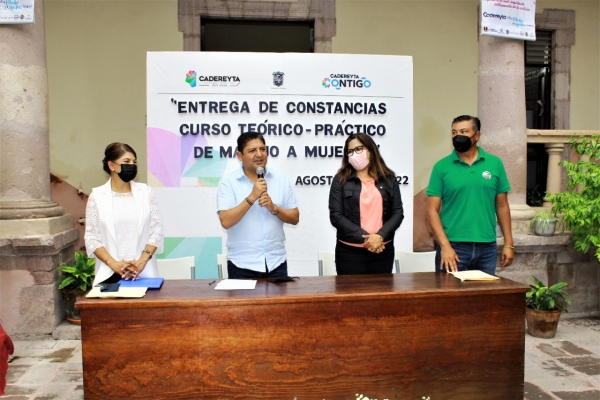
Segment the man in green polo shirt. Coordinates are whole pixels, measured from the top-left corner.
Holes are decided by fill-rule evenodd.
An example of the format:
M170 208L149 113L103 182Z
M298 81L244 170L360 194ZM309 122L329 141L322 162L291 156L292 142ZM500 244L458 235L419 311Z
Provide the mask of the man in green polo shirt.
M427 213L436 241L436 271L450 271L480 270L495 275L497 250L495 228L497 219L502 230L505 242L501 258L501 266L505 267L511 264L514 254L510 211L507 197L510 187L502 161L498 157L488 153L476 145L480 138L480 119L463 114L452 121L452 139L455 150L448 156L438 161L433 168L427 190Z

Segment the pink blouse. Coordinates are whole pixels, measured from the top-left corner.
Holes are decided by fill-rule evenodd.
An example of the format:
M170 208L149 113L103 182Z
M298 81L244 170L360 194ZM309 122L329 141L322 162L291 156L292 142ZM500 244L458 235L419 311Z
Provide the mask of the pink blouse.
M362 187L360 197L360 227L370 234L376 234L383 226L383 202L381 194L377 188L374 179L366 180L367 181L361 179ZM350 246L359 247L364 247L364 244L358 244L339 241Z

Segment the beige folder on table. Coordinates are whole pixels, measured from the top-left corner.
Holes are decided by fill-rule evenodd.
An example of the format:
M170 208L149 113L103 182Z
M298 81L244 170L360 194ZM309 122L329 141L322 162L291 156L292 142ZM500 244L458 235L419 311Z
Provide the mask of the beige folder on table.
M462 281L469 280L482 281L493 280L497 280L500 278L495 276L491 275L479 270L467 270L469 271L449 272L454 276Z

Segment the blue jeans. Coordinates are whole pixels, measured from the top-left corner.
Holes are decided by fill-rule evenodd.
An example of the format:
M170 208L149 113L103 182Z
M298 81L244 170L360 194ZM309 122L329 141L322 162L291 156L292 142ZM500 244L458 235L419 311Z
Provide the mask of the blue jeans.
M451 245L461 262L457 262L458 271L475 270L479 270L495 276L497 257L497 246L496 242L487 243L469 242L450 242ZM435 260L436 272L441 272L440 264L441 262L441 247L436 242L436 255Z
M227 261L228 275L228 279L254 279L275 277L288 276L287 261L284 262L274 269L268 272L265 265L265 272L251 270L240 268L238 267L229 260Z

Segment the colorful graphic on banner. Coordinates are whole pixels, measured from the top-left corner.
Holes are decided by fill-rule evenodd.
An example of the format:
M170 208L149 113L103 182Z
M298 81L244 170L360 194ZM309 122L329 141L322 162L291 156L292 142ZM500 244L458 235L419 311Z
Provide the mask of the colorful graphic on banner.
M216 255L221 253L222 243L221 237L164 237L164 252L157 255L158 259L170 259L191 256L195 256L195 275L196 279L218 278L218 271L216 259Z
M35 23L34 0L0 0L0 24L24 24Z
M396 235L395 244L397 250L412 251L413 191L413 143L412 58L400 56L270 53L161 52L147 54L147 108L148 184L154 187L162 216L164 236L182 238L219 237L226 244L227 231L221 227L216 208L216 188L223 175L241 167L236 155L238 135L251 130L264 135L269 155L267 167L277 169L286 175L293 187L300 206L300 222L297 226L285 225L289 272L296 275L316 275L318 271L317 250L334 251L336 232L329 222L328 197L330 184L341 164L344 142L351 133L364 133L372 137L389 167L395 171L400 184L405 218ZM227 253L224 245L218 252Z
M481 0L481 7L480 23L481 31L481 35L486 35L531 41L536 41L535 24L535 19L536 1L532 0Z
M148 128L147 132L148 152L148 174L152 176L153 186L172 187L197 186L204 187L216 187L225 170L228 160L219 158L196 158L197 149L205 149L208 144L205 136L183 136L158 128Z

